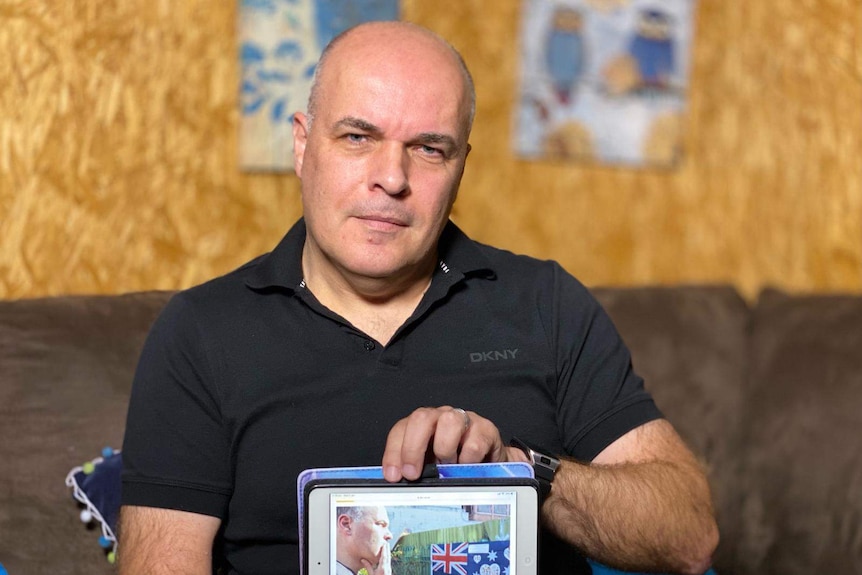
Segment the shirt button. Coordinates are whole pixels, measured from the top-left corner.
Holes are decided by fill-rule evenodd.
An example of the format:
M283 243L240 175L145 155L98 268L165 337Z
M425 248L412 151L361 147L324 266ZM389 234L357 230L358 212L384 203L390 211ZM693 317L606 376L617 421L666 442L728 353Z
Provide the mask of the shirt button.
M369 352L375 349L375 347L376 347L374 342L370 340L366 340L364 343L364 348Z

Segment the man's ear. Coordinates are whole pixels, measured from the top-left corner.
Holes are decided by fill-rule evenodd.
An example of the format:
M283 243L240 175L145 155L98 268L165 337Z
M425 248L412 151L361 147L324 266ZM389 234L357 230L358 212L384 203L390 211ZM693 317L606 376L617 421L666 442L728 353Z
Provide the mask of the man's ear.
M338 528L343 531L347 534L350 534L351 530L352 520L347 514L343 514L338 516L337 521Z
M294 114L292 125L294 144L294 148L293 152L294 158L294 169L298 177L301 177L302 168L308 135L308 117L300 111Z

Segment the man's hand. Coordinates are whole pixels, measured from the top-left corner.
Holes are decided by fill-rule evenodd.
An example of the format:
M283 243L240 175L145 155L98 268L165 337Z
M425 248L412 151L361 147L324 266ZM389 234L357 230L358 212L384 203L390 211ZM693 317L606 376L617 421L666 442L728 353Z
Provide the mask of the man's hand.
M402 477L411 480L418 479L426 462L445 463L463 463L527 461L521 450L506 447L496 426L490 421L473 412L447 406L433 408L419 408L395 424L389 433L382 462L385 478L391 482L399 481Z
M384 543L376 557L376 564L372 564L366 559L362 558L361 563L369 575L392 575L391 564L391 551L388 543Z

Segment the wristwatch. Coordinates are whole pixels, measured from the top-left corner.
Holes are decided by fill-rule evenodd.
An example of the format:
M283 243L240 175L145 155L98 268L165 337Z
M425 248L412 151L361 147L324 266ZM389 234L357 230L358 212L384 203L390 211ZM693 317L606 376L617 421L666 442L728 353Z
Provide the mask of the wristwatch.
M525 453L534 470L535 475L540 487L540 492L543 500L547 497L550 492L553 479L560 464L560 460L553 456L543 453L527 444L515 436L510 441L510 446L520 449Z

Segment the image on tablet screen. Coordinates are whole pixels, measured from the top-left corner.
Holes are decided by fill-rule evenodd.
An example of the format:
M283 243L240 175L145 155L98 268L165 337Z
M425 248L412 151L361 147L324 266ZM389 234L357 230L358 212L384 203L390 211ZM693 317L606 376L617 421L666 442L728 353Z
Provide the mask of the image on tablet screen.
M480 492L471 491L374 493L345 491L330 494L330 524L331 575L372 575L377 568L388 561L393 575L510 575L510 565L516 564L514 539L516 531L515 492L504 490Z

